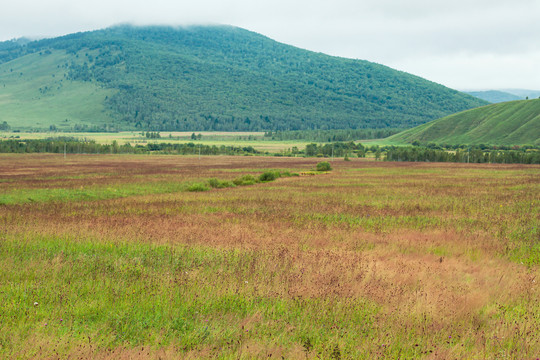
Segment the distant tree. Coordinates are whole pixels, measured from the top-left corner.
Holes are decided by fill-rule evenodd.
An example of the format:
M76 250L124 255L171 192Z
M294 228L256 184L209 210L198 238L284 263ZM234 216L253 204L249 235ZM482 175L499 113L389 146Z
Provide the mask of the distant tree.
M321 162L316 165L316 170L319 171L328 171L332 170L332 168L329 162Z
M0 124L0 130L6 131L11 129L10 128L9 124L5 121L4 122Z
M196 140L197 138L197 137L194 132L193 134L192 132L191 137L192 140Z

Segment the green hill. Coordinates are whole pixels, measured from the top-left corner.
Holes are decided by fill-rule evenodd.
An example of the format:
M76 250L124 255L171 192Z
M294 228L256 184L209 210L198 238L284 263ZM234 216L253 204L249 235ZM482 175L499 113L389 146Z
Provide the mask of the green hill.
M415 141L422 143L432 142L442 144L477 144L500 145L540 145L540 99L532 100L515 101L490 105L462 112L433 121L391 136L388 140L394 142L411 143Z
M409 128L449 114L486 104L481 100L412 75L366 61L339 58L300 49L276 42L259 34L228 26L200 26L183 28L119 26L107 29L30 42L0 42L0 122L6 121L13 128L47 128L51 125L68 130L88 130L94 128L164 130L208 130L241 131L316 129L349 129L398 127Z

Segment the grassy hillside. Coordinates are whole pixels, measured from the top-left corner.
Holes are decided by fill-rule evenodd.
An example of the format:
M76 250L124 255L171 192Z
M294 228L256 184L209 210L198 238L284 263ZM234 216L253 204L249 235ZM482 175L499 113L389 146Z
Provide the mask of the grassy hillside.
M53 125L60 129L71 129L74 125L83 124L90 126L103 126L112 122L113 118L103 105L107 96L111 96L115 91L111 89L106 89L92 82L71 81L64 76L66 69L57 65L67 62L70 57L60 50L46 55L37 53L27 55L16 60L0 65L0 122L5 121L13 127L22 128L47 128Z
M529 144L540 145L540 100L524 100L490 105L466 111L433 121L390 137L389 141L410 143L417 141L424 143L430 142L454 144L474 144L513 145Z
M292 47L245 30L226 26L177 28L121 26L103 30L76 34L24 44L12 42L0 43L0 85L3 99L11 99L8 109L0 108L3 117L13 128L54 124L67 118L69 124L106 124L124 129L137 129L183 131L196 130L239 131L411 127L455 112L485 104L483 101L414 76L366 61L337 58ZM54 89L43 96L37 90L45 88ZM39 121L33 109L39 109Z

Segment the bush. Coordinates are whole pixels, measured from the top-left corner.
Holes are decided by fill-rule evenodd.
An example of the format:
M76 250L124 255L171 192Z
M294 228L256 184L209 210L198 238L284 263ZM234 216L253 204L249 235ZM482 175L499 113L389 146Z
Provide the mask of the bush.
M319 171L328 171L332 170L330 163L326 162L321 162L316 165L316 170Z
M190 185L187 190L191 192L199 192L206 191L210 190L210 189L206 184L202 183L195 183L191 185Z
M273 181L281 176L281 174L277 171L266 171L259 176L259 180L262 182L266 182Z
M254 184L258 181L257 180L253 175L248 175L250 174L237 178L233 180L233 184L239 186L253 185Z
M208 180L208 184L211 186L209 187L216 188L220 187L221 184L219 180L215 178L212 178Z
M234 187L236 186L233 182L229 181L222 181L220 184L219 188L223 188Z
M228 181L219 181L218 179L214 178L210 178L208 181L208 185L213 188L225 188L237 186L232 182Z

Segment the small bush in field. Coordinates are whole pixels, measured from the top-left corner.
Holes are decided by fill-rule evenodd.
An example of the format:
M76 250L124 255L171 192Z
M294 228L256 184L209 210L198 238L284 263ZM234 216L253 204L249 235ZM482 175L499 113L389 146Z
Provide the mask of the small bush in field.
M218 187L218 188L222 188L235 187L236 185L231 181L222 181Z
M257 179L252 175L248 174L238 178L234 179L233 182L236 186L241 186L252 185L256 183L257 181Z
M316 165L316 170L319 171L328 171L332 170L332 168L329 162L321 162Z
M210 178L208 181L208 183L212 188L216 188L220 187L221 183L218 179L214 178Z
M280 172L276 171L266 171L259 176L259 180L262 182L266 182L273 181L281 176Z
M191 192L199 192L206 191L210 190L210 189L206 184L202 183L195 183L191 185L190 185L187 190Z

